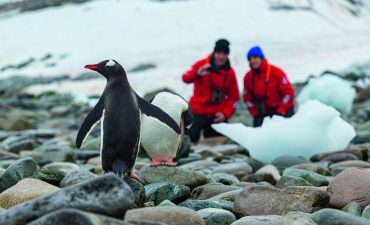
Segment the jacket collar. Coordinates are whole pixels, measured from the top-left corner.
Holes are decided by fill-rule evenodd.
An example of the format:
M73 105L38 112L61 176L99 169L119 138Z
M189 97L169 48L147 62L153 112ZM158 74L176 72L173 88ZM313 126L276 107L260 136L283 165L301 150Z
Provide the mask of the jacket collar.
M267 70L268 64L269 64L267 60L268 59L263 59L262 63L258 69L252 69L251 67L251 69L254 75L255 74L265 74Z

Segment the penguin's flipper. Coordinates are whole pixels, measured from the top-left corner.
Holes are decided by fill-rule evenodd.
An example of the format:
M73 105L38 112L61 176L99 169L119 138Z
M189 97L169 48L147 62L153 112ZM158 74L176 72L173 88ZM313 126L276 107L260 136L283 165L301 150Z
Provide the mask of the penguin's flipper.
M85 140L91 131L97 124L101 119L103 115L104 107L104 100L103 95L99 100L98 102L92 110L87 116L78 132L76 140L76 144L77 148L80 148L82 144Z
M148 116L157 118L159 120L163 123L170 127L172 129L178 134L182 133L181 132L179 125L166 113L158 107L149 103L140 97L136 94L137 99L139 107L142 113Z

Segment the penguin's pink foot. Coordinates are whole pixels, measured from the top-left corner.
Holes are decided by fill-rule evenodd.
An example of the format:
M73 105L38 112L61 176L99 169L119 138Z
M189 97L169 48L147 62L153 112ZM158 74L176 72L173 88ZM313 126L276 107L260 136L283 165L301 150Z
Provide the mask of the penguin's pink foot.
M150 166L153 167L163 166L172 167L176 167L176 163L173 162L172 159L170 159L166 161L161 161L154 159L152 159L152 162Z
M162 165L162 162L158 160L154 159L152 159L152 161L150 165L152 167L157 167Z
M172 159L169 160L165 162L162 162L161 165L169 167L176 167L176 163L172 162Z
M136 174L133 172L131 172L130 175L131 178L135 179L140 182L142 182L141 178Z

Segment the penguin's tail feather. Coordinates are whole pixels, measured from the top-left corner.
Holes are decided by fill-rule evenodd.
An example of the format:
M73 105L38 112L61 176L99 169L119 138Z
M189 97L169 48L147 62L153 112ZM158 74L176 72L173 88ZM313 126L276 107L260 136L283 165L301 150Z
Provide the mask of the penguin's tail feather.
M125 163L121 160L115 160L113 163L112 167L113 173L120 177L124 177L124 176L128 171L129 173L129 170L126 164L127 163Z

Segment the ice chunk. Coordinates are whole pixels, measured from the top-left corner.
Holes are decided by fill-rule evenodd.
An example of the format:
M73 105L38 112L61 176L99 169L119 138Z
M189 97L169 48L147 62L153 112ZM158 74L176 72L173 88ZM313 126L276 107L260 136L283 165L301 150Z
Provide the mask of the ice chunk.
M296 114L292 117L288 119L278 116L271 118L266 118L261 128L257 128L247 127L240 123L230 124L224 123L211 125L215 130L235 141L250 151L251 156L267 163L280 156L289 155L303 156L308 158L317 153L344 149L355 136L355 132L354 128L340 117L340 113L333 108L321 103L316 100L311 100L300 106Z
M336 76L332 75L326 75L324 76L310 79L308 85L303 88L303 89L297 98L298 103L302 104L309 100L315 99L327 105L332 106L338 110L342 112L350 112L352 108L353 101L356 95L355 89L351 85L350 83Z

